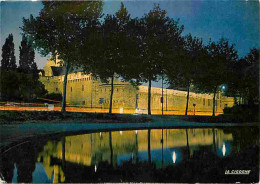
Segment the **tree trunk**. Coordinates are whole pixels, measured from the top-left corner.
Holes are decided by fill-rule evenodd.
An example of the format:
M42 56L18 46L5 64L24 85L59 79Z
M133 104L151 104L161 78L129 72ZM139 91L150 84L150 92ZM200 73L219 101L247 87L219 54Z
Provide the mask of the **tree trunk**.
M66 94L67 82L68 72L70 68L70 63L67 61L65 64L65 73L63 86L63 90L62 103L62 107L61 112L66 112Z
M112 114L112 105L113 101L112 103L113 98L113 94L114 88L113 83L114 85L114 73L111 78L111 87L110 100L109 114Z
M217 85L214 90L213 103L213 112L212 116L215 116L215 100L217 88Z
M189 99L190 85L190 81L187 86L187 92L186 105L185 115L187 116L188 109L189 103Z
M151 81L152 83L151 79L149 79L148 92L148 115L151 115Z
M163 114L163 79L164 81L163 76L162 74L162 102L161 100L162 106L162 111L161 109L162 112L162 116Z

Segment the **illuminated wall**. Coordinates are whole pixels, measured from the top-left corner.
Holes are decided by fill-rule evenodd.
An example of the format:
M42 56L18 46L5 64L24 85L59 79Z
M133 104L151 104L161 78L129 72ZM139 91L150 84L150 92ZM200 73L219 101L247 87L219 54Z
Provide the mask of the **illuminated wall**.
M104 108L109 108L110 92L110 85L99 82L101 81L94 80L91 75L86 75L80 71L76 73L72 73L68 75L67 92L67 103L74 105L83 105L87 107ZM128 83L115 80L113 100L113 108L136 109L136 104L138 109L142 109L147 110L148 90L148 86L141 86L137 89L132 86ZM186 106L186 98L187 92L169 89L164 89L164 110L169 110L173 111L182 110L184 111ZM46 76L40 76L40 80L45 86L46 90L50 93L63 93L63 87L64 75L60 76L51 76L51 66L55 65L53 61L49 61L44 68ZM213 103L213 94L197 94L192 92L190 93L189 110L191 113L194 109L193 104L196 104L196 111L212 111ZM225 106L230 107L234 105L234 99L230 97L223 97L220 93L216 95L216 111L221 113ZM152 87L151 104L152 110L160 110L162 106L161 101L161 88ZM99 103L101 98L104 103Z

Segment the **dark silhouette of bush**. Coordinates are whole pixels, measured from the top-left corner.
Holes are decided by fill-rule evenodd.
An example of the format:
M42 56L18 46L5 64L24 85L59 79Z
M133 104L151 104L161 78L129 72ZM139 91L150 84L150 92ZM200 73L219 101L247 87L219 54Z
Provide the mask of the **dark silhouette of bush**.
M45 95L45 98L52 100L61 101L62 99L62 95L58 93L49 93Z
M224 113L224 115L230 115L236 117L242 122L258 122L259 108L259 106L255 104L253 105L248 105L242 104L244 105L236 105L232 107L225 107L223 111Z

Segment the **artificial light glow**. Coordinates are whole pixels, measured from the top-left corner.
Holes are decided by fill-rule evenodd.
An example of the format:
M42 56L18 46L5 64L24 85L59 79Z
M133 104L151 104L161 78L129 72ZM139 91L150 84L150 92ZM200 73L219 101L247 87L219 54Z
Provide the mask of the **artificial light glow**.
M120 131L120 135L122 135L122 131Z
M135 130L135 134L138 134L138 130Z
M224 157L226 153L226 147L224 143L223 144L222 151Z
M175 163L177 158L177 156L174 150L172 157L173 163Z
M101 138L102 134L100 131L100 136Z
M95 164L95 168L94 169L96 173L97 170L97 166Z
M122 107L120 109L120 114L123 114L123 110L124 111Z

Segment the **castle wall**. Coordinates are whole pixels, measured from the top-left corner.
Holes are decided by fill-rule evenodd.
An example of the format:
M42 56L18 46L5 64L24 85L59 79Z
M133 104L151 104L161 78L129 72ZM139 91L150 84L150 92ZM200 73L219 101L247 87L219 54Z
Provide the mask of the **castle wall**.
M109 108L110 95L111 85L102 83L100 81L94 80L92 76L79 72L75 73L68 74L67 92L66 101L72 105L84 105L85 107L102 108ZM139 86L137 89L128 83L115 80L114 85L113 104L113 108L136 109L140 109L146 111L148 104L148 86ZM173 111L185 111L186 105L186 98L187 92L169 89L164 89L163 102L164 110ZM197 112L211 112L213 107L213 94L199 94L190 92L189 106L188 111L193 112L194 108L193 104L196 104L195 108ZM41 76L40 80L45 86L46 90L50 93L63 93L63 86L64 76L54 76L50 77L46 76ZM234 99L230 97L224 97L219 92L216 96L216 112L221 112L225 106L230 107L234 105ZM152 110L161 110L162 106L161 99L161 88L152 87L151 104ZM104 103L100 103L101 100Z

